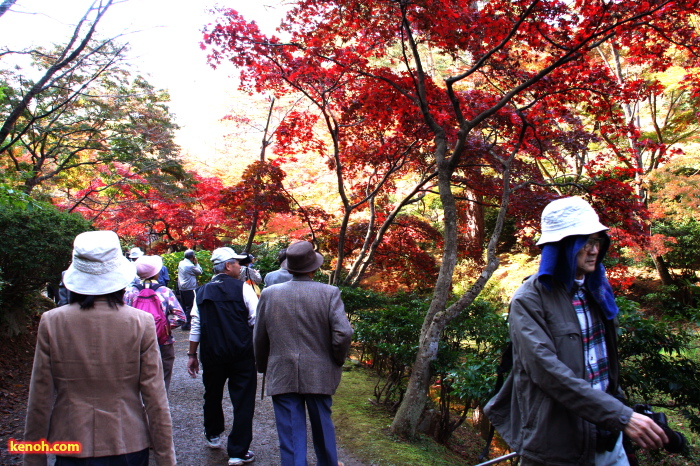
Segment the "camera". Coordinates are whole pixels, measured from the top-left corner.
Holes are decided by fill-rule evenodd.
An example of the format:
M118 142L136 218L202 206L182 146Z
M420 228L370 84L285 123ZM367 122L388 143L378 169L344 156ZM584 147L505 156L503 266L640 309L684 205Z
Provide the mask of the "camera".
M633 408L635 412L646 416L652 419L664 432L668 438L669 442L664 445L664 449L670 453L679 453L684 452L687 448L687 441L684 435L677 431L672 430L668 425L666 417L664 413L652 411L651 406L647 404L636 404Z

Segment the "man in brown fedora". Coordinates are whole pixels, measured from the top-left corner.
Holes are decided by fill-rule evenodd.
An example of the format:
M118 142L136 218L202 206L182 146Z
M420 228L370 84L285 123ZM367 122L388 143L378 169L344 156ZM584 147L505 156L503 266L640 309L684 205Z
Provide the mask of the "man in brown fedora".
M254 331L254 345L257 369L267 375L267 394L272 396L280 447L282 465L306 465L306 412L308 408L318 466L338 466L334 426L331 419L331 398L340 382L342 367L348 352L353 332L346 315L339 288L313 281L313 277L324 261L323 256L314 251L312 243L304 241L288 246L286 259L281 265L294 276L290 281L263 289L258 306L258 316Z

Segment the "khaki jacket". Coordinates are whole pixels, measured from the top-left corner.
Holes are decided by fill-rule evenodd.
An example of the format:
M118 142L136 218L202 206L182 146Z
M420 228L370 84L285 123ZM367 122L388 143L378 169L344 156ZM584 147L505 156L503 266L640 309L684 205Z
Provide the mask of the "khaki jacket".
M254 332L254 345L257 370L267 374L267 395L273 395L289 393L333 395L341 379L342 367L350 347L353 331L347 318L338 288L313 281L307 276L296 276L290 281L272 286L263 290L258 306L258 314Z
M532 461L548 465L594 465L596 446L596 425L608 430L622 430L629 420L633 410L611 395L593 388L584 380L585 372L580 324L569 295L562 286L547 290L533 274L516 292L511 303L509 319L511 339L513 343L513 369L500 391L484 408L485 414L511 448ZM609 369L610 392L619 394L619 370L616 341L617 327L616 322L604 319ZM598 311L593 299L589 297L589 304Z
M49 442L63 441L80 442L83 448L78 457L89 457L117 455L139 451L152 446L158 466L176 464L172 433L172 426L153 318L147 313L128 306L110 308L106 301L97 301L93 309L81 310L78 304L71 304L43 313L39 327L26 418L25 441L36 441L45 439ZM25 455L25 465L47 465L47 455Z

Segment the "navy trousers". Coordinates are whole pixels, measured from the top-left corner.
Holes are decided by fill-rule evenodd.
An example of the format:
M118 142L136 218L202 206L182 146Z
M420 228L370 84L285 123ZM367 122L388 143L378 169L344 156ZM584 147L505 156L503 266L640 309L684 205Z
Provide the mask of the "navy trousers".
M242 458L247 454L252 440L252 430L257 382L257 374L253 357L243 360L235 361L225 364L202 363L202 377L205 390L204 397L204 421L205 435L210 436L220 435L224 431L225 421L222 405L223 391L225 383L228 379L228 388L233 410L233 424L232 429L228 437L227 450L229 457Z
M307 457L306 410L308 410L312 433L313 443L318 466L338 466L335 432L331 416L332 399L330 395L323 395L288 393L272 396L280 447L281 459L282 466L307 466Z

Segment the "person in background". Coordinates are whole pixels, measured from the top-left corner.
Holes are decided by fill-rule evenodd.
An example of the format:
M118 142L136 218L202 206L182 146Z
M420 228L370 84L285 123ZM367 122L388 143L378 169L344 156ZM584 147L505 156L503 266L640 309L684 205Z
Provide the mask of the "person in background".
M75 455L56 455L56 466L123 464L145 466L149 465L149 447L153 448L157 465L176 465L171 419L153 318L142 311L123 305L124 290L135 274L135 266L123 256L117 234L110 231L89 231L75 237L72 263L64 274L64 284L70 292L70 304L45 312L41 317L30 385L25 430L25 441L79 442L83 450ZM46 465L48 461L46 454L27 454L24 459L25 465Z
M58 287L58 295L57 306L62 306L69 303L70 297L70 292L66 288L63 280L65 275L66 271L62 271L61 280Z
M138 258L135 262L137 274L142 281L137 285L133 285L126 289L123 302L127 305L132 306L140 291L147 287L153 289L160 303L161 309L167 320L170 328L168 330L176 328L186 323L186 316L173 291L157 282L157 277L162 265L162 259L158 256L144 256ZM174 338L169 330L166 342L159 345L163 367L166 392L169 388L175 356Z
M169 272L168 268L163 264L159 272L157 279L158 283L163 286L168 287L169 281L170 281Z
M622 444L622 432L644 448L658 448L669 441L662 429L650 418L635 412L623 403L617 349L617 306L602 263L611 242L594 209L582 198L569 197L552 201L542 212L542 235L537 243L542 249L539 271L527 279L515 293L510 304L509 321L513 353L513 368L500 391L485 407L485 414L512 449L521 455L521 466L550 464L565 465L625 466L629 464Z
M207 445L211 448L219 448L225 425L222 406L223 388L227 381L233 412L233 426L227 440L228 466L238 466L255 460L254 453L249 450L251 442L257 380L252 342L258 299L251 286L239 279L241 267L237 261L247 256L237 254L232 248L224 247L213 250L211 257L215 273L210 282L197 289L192 314L192 326L189 338L190 342L187 369L191 377L195 377L199 371L199 362L197 358L197 349L201 349L202 377L204 388L204 432Z
M197 277L203 273L203 271L193 250L189 249L185 252L183 260L179 262L178 269L178 288L180 293L181 301L188 322L180 328L183 330L190 330L191 326L191 311L195 295L194 290L198 287Z
M134 261L145 254L144 253L139 247L135 247L130 250L129 255L129 260Z
M258 285L262 282L262 278L259 272L255 269L253 265L255 261L255 256L247 253L243 253L244 258L239 261L240 266L241 264L240 280L246 282L250 281L251 286L253 284Z
M265 276L264 281L265 287L280 283L286 282L292 279L293 275L285 269L280 265L285 261L286 257L286 253L287 249L285 248L280 250L278 254L277 261L279 266L278 270L270 272Z
M344 363L352 340L353 330L347 318L339 288L313 281L312 277L324 261L323 256L315 251L311 242L303 241L289 246L283 267L293 274L293 280L263 289L258 307L258 317L254 332L254 342L257 371L267 375L267 394L272 396L282 464L286 466L305 466L307 462L306 410L308 410L317 462L319 466L338 466L335 432L331 416L332 397L340 382Z

